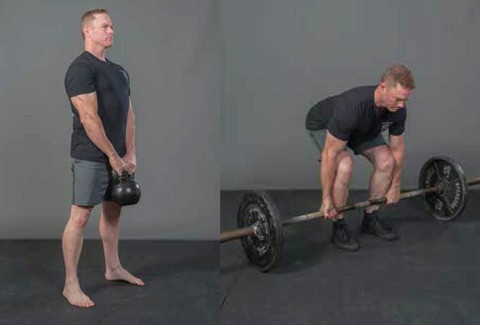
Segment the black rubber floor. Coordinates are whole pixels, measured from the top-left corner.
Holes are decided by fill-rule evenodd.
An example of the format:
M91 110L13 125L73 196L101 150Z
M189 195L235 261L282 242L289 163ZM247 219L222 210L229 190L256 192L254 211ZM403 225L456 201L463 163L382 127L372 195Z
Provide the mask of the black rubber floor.
M449 324L480 324L480 192L471 190L468 204L463 215L447 223L432 218L421 197L409 199L383 209L382 214L401 236L400 240L393 242L384 242L371 236L360 237L362 248L356 252L345 252L334 247L329 241L331 222L324 220L314 220L284 228L284 245L282 261L278 267L268 273L262 273L249 265L238 241L221 244L220 251L221 308L220 319L222 324L389 324ZM282 218L317 210L320 191L279 191L270 193L279 208ZM236 211L241 198L241 192L222 192L221 197L221 230L236 228ZM362 211L348 212L347 221L351 229L358 233ZM365 192L355 191L349 201L364 201L367 196Z
M101 241L85 240L79 267L79 276L83 290L96 302L95 308L83 309L70 306L61 294L64 280L64 269L60 241L10 241L2 240L0 244L0 324L174 324L218 324L219 278L218 264L219 256L218 242L120 241L120 254L124 267L145 281L146 287L140 287L118 282L106 282L104 278L104 262Z

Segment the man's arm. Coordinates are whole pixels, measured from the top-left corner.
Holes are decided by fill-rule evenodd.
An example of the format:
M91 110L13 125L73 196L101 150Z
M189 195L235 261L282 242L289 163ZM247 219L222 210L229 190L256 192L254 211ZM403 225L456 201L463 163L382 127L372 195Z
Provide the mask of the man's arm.
M403 167L404 156L405 148L404 143L404 139L403 135L395 136L390 134L389 139L389 147L394 157L395 161L395 167L393 173L393 177L391 185L386 195L387 200L387 204L399 202L398 201L400 198L401 171Z
M124 168L124 163L117 153L111 142L107 138L104 128L98 113L97 99L96 92L78 95L70 98L73 105L79 114L81 122L90 140L107 156L112 167L117 173L121 174Z
M133 173L136 168L136 156L135 133L135 117L132 105L130 99L129 111L128 111L126 131L126 153L123 159L127 165L126 169L129 173Z
M336 138L327 130L325 142L325 145L322 151L321 170L322 198L322 207L321 209L325 216L325 218L333 218L337 214L333 205L332 190L335 175L338 156L345 148L347 142Z
M401 177L401 171L403 167L405 148L404 142L404 138L403 134L398 136L389 135L389 147L396 161L391 188L395 187L400 189Z

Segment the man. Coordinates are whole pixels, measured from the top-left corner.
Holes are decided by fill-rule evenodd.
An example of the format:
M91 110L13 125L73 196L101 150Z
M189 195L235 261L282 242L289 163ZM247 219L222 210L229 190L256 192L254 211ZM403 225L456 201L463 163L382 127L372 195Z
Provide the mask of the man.
M400 179L405 150L403 133L405 128L406 112L405 104L415 86L414 78L410 70L402 65L393 65L386 70L377 86L366 86L354 88L338 95L324 99L313 107L309 112L306 121L306 126L312 139L321 152L321 170L322 202L321 209L326 219L333 219L332 243L342 249L353 251L360 249L359 241L351 235L345 222L343 213L338 213L336 208L346 205L353 164L352 156L345 148L349 148L357 155L362 154L373 166L373 172L370 179L369 188L370 199L387 197L387 204L398 202L400 194ZM379 220L378 213L378 204L365 209L361 228L362 232L371 234L385 240L393 240L399 237L394 230ZM380 132L389 129L388 145Z
M99 230L102 240L105 258L105 278L109 281L125 281L143 287L144 282L123 269L118 256L119 224L121 207L111 200L111 169L120 175L124 170L131 174L136 168L135 131L134 114L130 99L129 76L124 69L106 58L106 50L113 45L114 30L110 16L106 9L96 9L87 12L82 16L81 27L85 51L74 60L67 70L65 81L66 92L69 98L73 115L73 131L71 139L73 194L70 216L63 233L62 246L66 272L66 277L63 295L71 305L90 308L95 304L81 289L77 275L77 267L82 247L84 227L94 206L101 203L101 214L99 224Z

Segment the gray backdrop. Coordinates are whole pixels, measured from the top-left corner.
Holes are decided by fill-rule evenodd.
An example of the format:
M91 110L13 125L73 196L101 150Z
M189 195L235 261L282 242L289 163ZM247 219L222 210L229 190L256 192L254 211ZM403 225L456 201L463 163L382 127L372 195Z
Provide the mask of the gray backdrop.
M137 179L143 190L142 199L139 205L125 208L122 223L122 238L155 239L217 239L219 230L219 78L219 9L217 0L87 1L31 1L0 0L0 178L0 238L60 238L69 213L71 192L69 151L72 117L64 88L64 76L67 67L73 59L83 51L79 19L84 11L98 7L109 8L116 30L114 46L108 51L108 58L124 66L131 76L132 101L136 115L137 137ZM85 231L86 238L98 238L98 206Z
M408 103L408 116L406 136L406 160L403 179L404 187L415 187L419 170L428 157L438 154L446 154L455 158L472 178L480 175L480 153L478 133L480 123L478 97L480 86L480 41L480 2L473 0L429 0L425 1L363 0L358 1L278 0L223 0L221 8L221 49L222 55L221 78L221 189L226 190L254 188L279 189L313 189L319 187L317 153L306 133L304 125L307 112L320 99L359 85L376 84L383 69L394 62L402 62L411 68L416 78L417 87ZM352 188L365 189L371 169L363 158L356 157Z

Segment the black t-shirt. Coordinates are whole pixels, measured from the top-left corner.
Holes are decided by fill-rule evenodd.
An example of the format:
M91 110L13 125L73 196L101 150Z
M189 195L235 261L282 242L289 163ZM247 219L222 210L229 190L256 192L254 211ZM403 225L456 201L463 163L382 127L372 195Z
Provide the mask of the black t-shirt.
M125 142L126 134L126 128L130 99L130 81L128 73L119 65L107 60L107 62L100 60L87 51L85 51L75 59L68 68L65 79L65 86L73 114L73 130L71 138L71 157L76 159L101 162L109 161L107 156L89 139L83 126L81 123L79 115L69 98L82 94L96 92L98 107L98 114L101 120L108 139L112 144L118 154L122 157L126 152L126 146Z
M374 102L374 93L376 86L363 86L354 88L340 94L324 99L311 108L307 116L306 123L306 128L312 131L316 130L327 129L335 137L341 140L346 141L351 145L356 145L372 139L379 135L383 131L388 129L390 135L399 135L403 134L405 128L406 112L406 106L394 112L390 112L387 108L377 107Z

